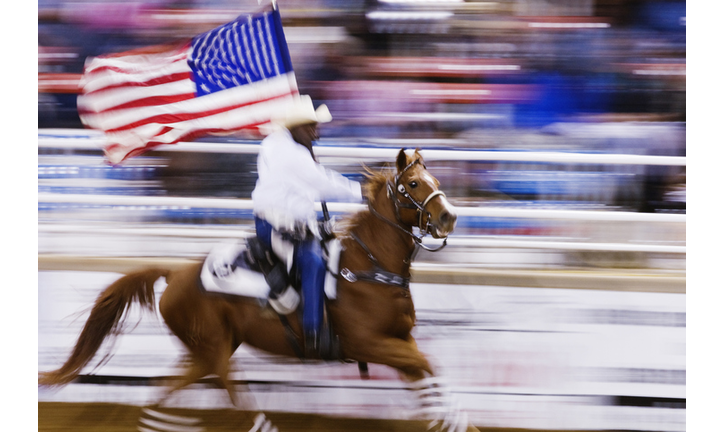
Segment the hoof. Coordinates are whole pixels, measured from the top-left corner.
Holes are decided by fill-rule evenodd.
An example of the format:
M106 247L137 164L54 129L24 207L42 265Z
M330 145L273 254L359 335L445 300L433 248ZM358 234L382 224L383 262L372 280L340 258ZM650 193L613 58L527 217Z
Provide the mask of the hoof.
M278 432L278 428L272 424L272 422L268 419L266 417L263 413L259 413L255 418L253 427L248 432Z

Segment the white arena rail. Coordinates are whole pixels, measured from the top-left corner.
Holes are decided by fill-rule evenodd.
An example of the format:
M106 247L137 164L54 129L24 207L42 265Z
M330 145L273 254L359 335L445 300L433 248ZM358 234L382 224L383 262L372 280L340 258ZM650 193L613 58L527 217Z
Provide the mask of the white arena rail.
M100 195L38 193L38 202L47 203L69 203L93 205L122 206L142 206L152 208L166 207L191 208L209 208L247 210L252 210L252 201L248 199L198 198L143 196ZM599 211L555 210L537 209L523 209L492 207L468 207L456 206L458 216L540 219L553 219L599 221L640 222L663 222L686 223L686 214L669 214ZM328 207L331 212L337 212L346 213L359 211L367 207L363 204L339 203L328 203ZM317 203L317 211L321 211L321 204Z
M215 208L245 210L252 210L252 201L247 199L232 199L124 196L38 193L38 203L71 203L85 205L129 206L147 209L176 208ZM483 207L456 207L459 216L541 219L561 219L565 220L670 223L685 223L687 215L677 214L658 214L623 212L555 210L541 210ZM686 254L686 246L644 244L614 243L572 242L533 240L488 239L477 237L456 237L449 242L457 246L512 248L645 252ZM95 230L106 234L201 238L227 238L246 237L247 233L237 229L232 230L201 228L170 228L164 227L142 228L122 228L40 224L38 232L53 233L89 232ZM355 212L365 208L364 204L328 203L330 212ZM427 240L426 244L435 244L440 242L435 240ZM321 211L321 204L317 203L317 211Z
M616 154L592 154L553 152L454 150L424 150L420 151L426 160L457 161L504 161L590 164L686 166L686 157L655 156ZM660 214L608 211L529 209L493 207L457 207L458 215L465 217L484 217L587 221L674 223L686 223L686 214ZM174 208L206 208L252 210L252 201L247 199L237 199L65 194L38 193L38 203L70 203L86 205L121 206L135 206L147 209ZM455 244L461 246L574 250L626 251L673 253L686 253L686 246L616 243L599 243L471 238L455 237ZM103 143L102 135L88 130L39 129L38 148L100 150ZM415 147L416 140L394 140L386 139L378 141L394 148L379 148L321 145L315 147L316 155L324 157L344 157L360 159L393 160L401 147ZM260 148L259 144L239 143L183 142L177 144L157 147L157 151L217 153L256 154ZM223 230L188 228L170 229L166 228L152 234L159 236L199 237L216 238L245 236L244 232L233 234ZM329 211L345 213L358 211L365 208L363 204L328 203ZM40 225L38 231L52 233L69 232L77 228ZM124 234L134 234L136 229L148 234L143 228L125 228ZM359 144L367 145L374 144L376 140L365 140ZM317 202L317 211L321 211L321 205ZM114 230L103 228L108 233ZM455 144L447 140L447 144Z
M686 157L615 154L596 154L552 152L460 150L422 150L420 152L427 161L504 161L585 164L650 165L677 166L686 166ZM343 157L386 160L393 160L401 147L415 147L416 140L384 140L385 144L396 148L375 148L323 145L327 140L322 139L315 149L315 153L322 157ZM155 147L155 151L245 154L256 154L260 148L259 144L199 142L181 142L177 144ZM52 137L42 136L38 138L38 148L73 149L101 150L103 143L102 136L77 136L69 135L65 137ZM367 140L362 144L374 144L375 140Z
M686 254L686 246L624 243L571 242L536 240L522 240L494 239L470 236L451 236L448 240L448 246L469 247L564 250L575 251L603 251ZM43 224L38 227L38 233L57 234L84 234L122 236L141 236L145 238L172 237L203 239L223 239L246 238L254 234L250 231L237 228L231 229L207 228L190 227L186 228L154 227L106 227L72 224ZM426 238L424 243L429 246L438 246L442 244L441 240Z

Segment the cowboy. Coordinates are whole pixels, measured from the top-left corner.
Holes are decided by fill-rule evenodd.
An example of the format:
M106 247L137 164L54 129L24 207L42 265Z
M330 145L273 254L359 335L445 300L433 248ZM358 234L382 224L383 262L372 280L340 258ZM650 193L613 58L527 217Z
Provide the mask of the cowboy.
M358 202L362 201L361 185L321 166L314 155L313 142L319 138L317 124L330 122L332 117L325 104L315 110L311 98L305 95L298 98L292 108L282 117L274 121L278 129L263 139L257 161L258 179L252 195L257 237L267 250L273 250L285 264L287 273L295 262L300 273L303 309L302 316L306 357L320 355L320 340L324 311L323 287L326 270L320 243L321 236L314 206L316 201L337 199ZM282 293L272 287L269 302L276 311L283 315L289 314L296 309L299 299L294 289L285 286ZM284 248L284 241L293 243L293 248Z

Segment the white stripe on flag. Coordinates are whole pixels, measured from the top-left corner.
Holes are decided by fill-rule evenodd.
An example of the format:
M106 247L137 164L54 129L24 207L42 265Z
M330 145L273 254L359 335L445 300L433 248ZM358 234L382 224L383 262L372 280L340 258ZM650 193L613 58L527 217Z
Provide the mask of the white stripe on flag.
M164 61L170 62L180 59L186 58L186 51L180 51L181 47L177 50L173 50L156 53L134 54L126 54L115 56L103 56L93 58L91 62L85 66L84 73L89 73L100 67L106 66L117 67L123 69L145 69L143 70L153 69L159 62Z
M152 71L163 68L167 64L186 59L188 55L188 51L184 47L180 47L171 51L166 51L158 53L137 55L124 55L116 57L106 57L102 56L93 58L84 66L84 73L88 74L97 73L97 69L105 67L111 67L133 72L144 71Z

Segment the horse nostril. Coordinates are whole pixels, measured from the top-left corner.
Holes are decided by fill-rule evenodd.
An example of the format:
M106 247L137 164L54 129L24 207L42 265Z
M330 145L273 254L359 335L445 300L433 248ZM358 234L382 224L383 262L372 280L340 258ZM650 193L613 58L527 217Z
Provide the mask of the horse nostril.
M451 215L449 212L445 211L440 214L439 219L441 224L446 226L450 223Z
M440 216L440 221L442 225L447 226L454 226L456 222L457 218L457 215L448 211L444 211Z

